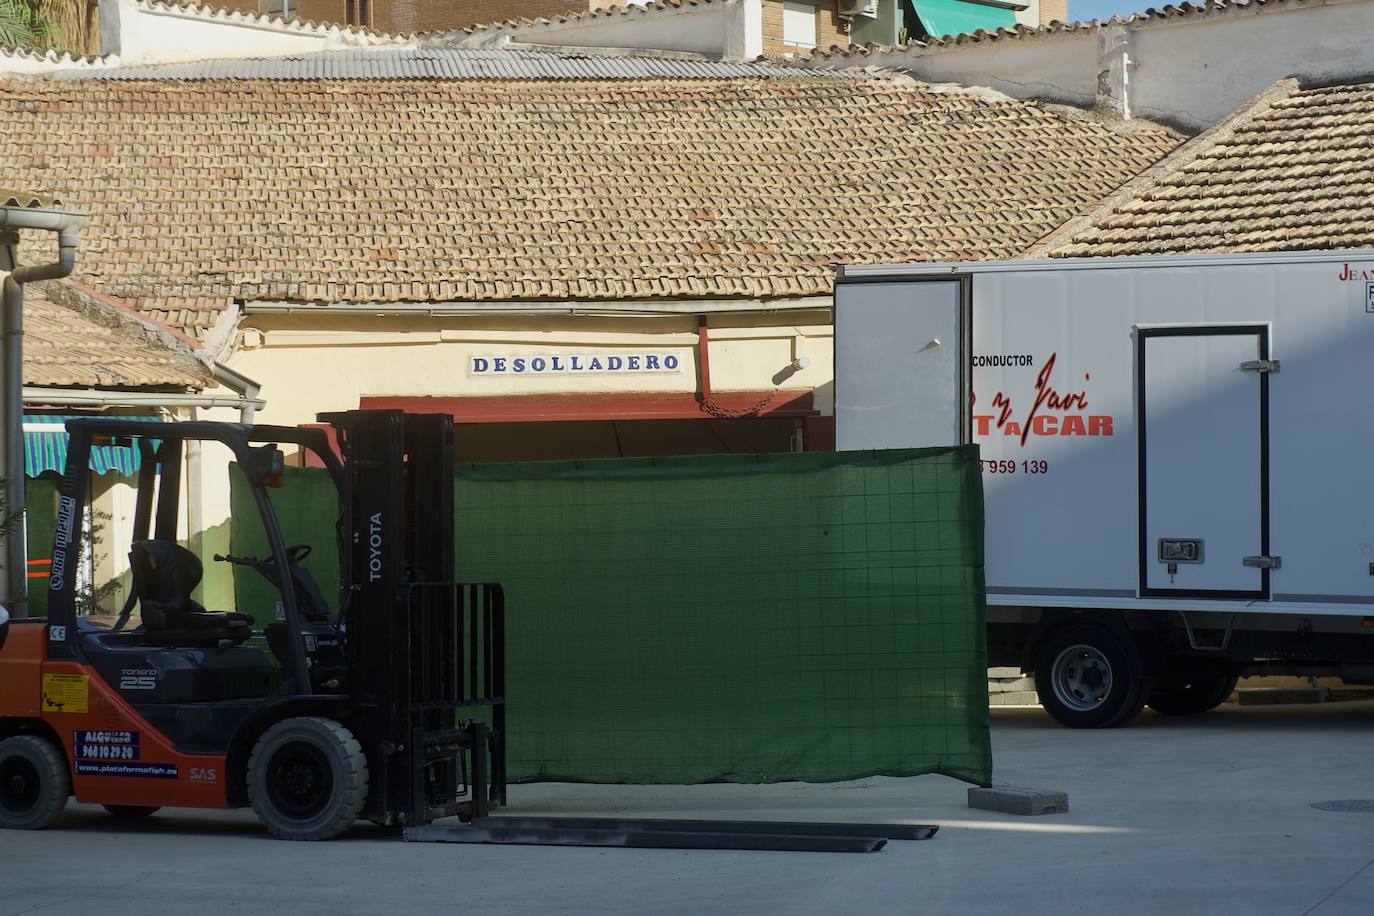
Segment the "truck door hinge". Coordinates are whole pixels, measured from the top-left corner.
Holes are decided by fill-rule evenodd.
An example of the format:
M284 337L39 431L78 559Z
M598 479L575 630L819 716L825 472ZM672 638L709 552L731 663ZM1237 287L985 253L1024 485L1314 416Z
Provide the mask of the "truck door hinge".
M1248 556L1243 558L1242 562L1244 566L1253 568L1266 569L1277 569L1281 567L1281 557L1277 556Z
M1243 371L1251 371L1261 373L1277 373L1280 369L1280 360L1249 360L1241 363L1239 368Z

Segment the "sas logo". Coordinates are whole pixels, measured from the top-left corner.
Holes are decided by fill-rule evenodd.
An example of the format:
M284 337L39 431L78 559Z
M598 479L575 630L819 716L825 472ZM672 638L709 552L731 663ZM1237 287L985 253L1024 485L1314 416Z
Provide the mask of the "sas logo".
M191 767L189 773L189 778L191 782L202 783L216 783L218 778L216 768Z

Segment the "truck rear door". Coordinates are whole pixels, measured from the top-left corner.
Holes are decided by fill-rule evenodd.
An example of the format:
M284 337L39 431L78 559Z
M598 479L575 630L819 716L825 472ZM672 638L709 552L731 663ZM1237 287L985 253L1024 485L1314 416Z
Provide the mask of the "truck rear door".
M969 409L971 323L967 279L945 277L886 280L870 277L851 279L842 275L835 287L835 409L837 450L934 447L963 444L971 440Z
M1200 326L1137 328L1137 390L1139 475L1140 595L1156 597L1268 599L1270 593L1268 423L1269 328L1263 325Z

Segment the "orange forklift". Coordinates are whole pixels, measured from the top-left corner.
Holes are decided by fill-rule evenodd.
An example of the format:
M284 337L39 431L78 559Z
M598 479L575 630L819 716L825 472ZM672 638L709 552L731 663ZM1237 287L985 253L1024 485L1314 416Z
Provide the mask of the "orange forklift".
M143 817L165 806L224 808L251 805L271 833L286 840L333 838L360 817L388 825L423 825L442 817L482 818L506 797L502 594L498 585L454 583L452 419L387 411L349 411L319 418L333 427L342 461L322 430L196 422L163 423L91 418L67 422L70 437L52 556L47 620L11 619L0 609L0 827L42 828L55 822L70 797L105 806L114 816ZM193 441L227 445L260 515L233 523L261 525L269 548L264 557L214 556L252 569L270 581L276 604L248 614L207 610L191 597L203 575L201 560L177 540L183 457ZM141 459L129 551L131 580L128 598L113 621L78 612L79 560L90 525L85 513L91 448L111 445L136 449ZM283 443L311 453L333 478L339 498L340 592L334 609L302 562L310 545L286 545L267 490L283 483ZM255 639L253 620L278 618Z

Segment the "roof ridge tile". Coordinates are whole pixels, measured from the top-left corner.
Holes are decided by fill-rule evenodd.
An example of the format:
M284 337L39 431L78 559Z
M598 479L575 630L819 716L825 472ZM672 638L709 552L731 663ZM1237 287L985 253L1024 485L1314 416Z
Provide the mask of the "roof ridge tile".
M991 30L980 28L974 31L910 42L905 45L892 45L834 46L829 49L816 49L802 60L845 58L861 54L868 56L878 52L889 53L915 48L933 50L1006 40L1019 40L1061 35L1074 32L1093 31L1115 24L1161 22L1181 19L1206 18L1241 14L1248 11L1258 13L1278 7L1323 1L1319 0L1207 0L1201 4L1189 2L1153 7L1124 16L1117 15L1105 20L1099 19L1063 21L1055 20L1034 26L1019 23L1011 27L1000 27Z

